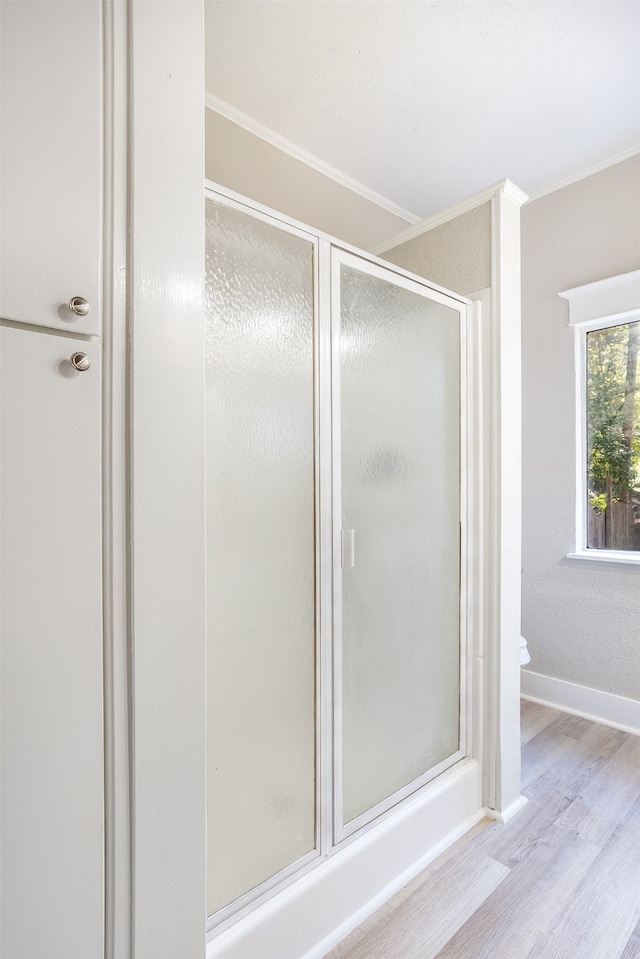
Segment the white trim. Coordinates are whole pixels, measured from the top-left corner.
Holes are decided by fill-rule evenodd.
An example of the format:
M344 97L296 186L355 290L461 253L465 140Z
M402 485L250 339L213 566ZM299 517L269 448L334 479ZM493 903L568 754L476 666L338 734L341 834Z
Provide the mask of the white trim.
M636 321L640 318L640 306L639 308L592 319L587 319L579 321L569 322L570 326L575 329L579 329L586 333L594 331L602 330Z
M530 203L640 154L640 141L635 141L627 147L587 166L574 171L526 195L507 179L502 180L443 212L422 219L315 156L212 94L205 92L205 106L209 109L279 150L389 212L417 226L416 232L410 230L374 248L373 253L379 255L484 203L503 185L507 190L512 187L518 192L512 195L512 200L521 195L521 203Z
M509 821L528 804L528 799L521 795L506 808L502 812L488 807L484 807L483 812L484 816L493 819L501 824L505 824Z
M205 179L205 194L215 199L217 196L227 203L231 201L247 213L283 223L289 227L295 227L306 235L310 235L329 242L335 248L351 253L365 262L375 264L384 270L386 275L390 272L413 281L422 287L426 287L433 292L441 294L448 299L442 300L446 304L449 298L464 304L470 304L470 298L445 288L419 275L407 270L337 238L263 204L249 198L213 181Z
M333 645L332 649L333 665L332 685L333 695L333 735L332 748L333 752L332 839L334 846L344 837L342 833L343 761L342 752L343 718L342 622L343 600L341 558L342 488L341 351L341 319L340 298L341 294L339 250L332 246L330 250L331 278L331 329L332 373L332 441L333 445L332 476L333 600Z
M527 201L527 195L508 179L504 179L476 193L457 204L422 220L415 225L376 247L372 251L374 255L378 256L405 243L490 201L496 194L501 193L521 206Z
M487 413L489 474L488 483L487 591L487 618L485 713L485 747L488 759L484 795L484 804L502 816L520 797L520 706L521 556L521 372L518 360L521 354L520 307L520 196L500 189L491 200L491 261L490 334Z
M547 195L571 185L628 159L640 153L640 141L636 141L629 146L587 166L570 173L531 193L528 202L533 202Z
M105 959L130 954L131 904L130 713L130 615L128 481L128 420L129 416L127 302L127 180L128 158L127 102L128 96L127 58L128 36L127 11L124 3L106 0L103 9L105 60L104 83L104 133L105 155L104 185L103 342L103 567L105 814Z
M467 608L467 629L470 671L468 691L470 723L469 752L484 770L491 748L486 741L486 701L485 648L488 631L487 572L488 563L489 471L488 453L490 446L488 407L488 391L490 382L489 353L491 302L491 292L488 288L472 294L469 322L469 347L467 357L468 407L468 582L472 599Z
M333 630L334 626L333 569L333 525L332 502L333 489L332 424L332 351L331 322L331 245L327 240L318 239L318 309L316 319L318 334L319 399L318 404L319 425L318 440L319 447L320 549L320 631L319 635L320 655L320 803L318 814L320 833L319 851L322 856L329 855L333 842L333 725L334 721L333 698Z
M571 714L636 735L640 735L640 701L635 700L523 669L521 674L522 680L522 698L531 701L546 705Z
M480 805L480 771L477 763L471 761L439 777L430 787L373 830L366 832L227 930L207 943L206 959L261 959L278 956L299 956L305 959L319 959L404 885L480 820L485 815Z
M459 507L459 691L460 702L459 715L459 750L462 755L469 757L471 740L470 728L472 712L471 690L472 686L472 659L469 629L472 607L476 597L469 590L475 582L472 576L473 560L470 549L471 527L474 516L469 477L475 466L473 462L473 425L471 391L471 374L473 322L474 307L470 305L459 311L459 468L460 484Z
M313 236L310 241L313 254L312 272L313 298L312 325L313 329L313 447L314 469L314 533L315 593L314 597L315 631L314 639L315 647L315 767L316 774L315 791L315 855L320 855L323 842L322 830L324 798L322 791L327 755L326 745L323 738L323 667L327 642L331 639L330 623L323 622L322 616L325 582L322 577L323 563L322 546L322 527L325 516L321 478L323 461L321 455L322 445L320 407L324 390L320 369L321 345L324 332L321 322L320 307L320 240ZM325 625L329 627L325 633Z
M575 550L567 554L567 558L636 564L640 562L640 556L625 550L597 550L588 548L587 517L587 406L586 402L587 384L587 350L586 337L589 332L625 324L636 321L640 315L640 269L628 273L606 278L561 292L557 295L569 302L569 324L575 331L574 347L575 379L575 474L576 484L575 507Z
M613 563L632 564L640 565L640 552L635 552L620 550L621 551L590 548L585 548L575 552L567 553L566 558L571 559Z
M465 306L470 305L470 301L456 293L436 285L424 278L404 270L384 260L380 260L373 255L347 246L339 241L333 241L332 245L340 262L345 262L354 268L377 278L394 282L402 288L427 298L461 313Z
M605 278L575 287L559 293L560 296L570 301L577 297L586 296L590 296L604 290L609 290L630 287L635 287L636 292L640 283L640 270L637 270Z
M413 224L419 222L420 218L397 204L332 166L220 99L209 93L205 93L205 107L216 113L289 156L397 217Z
M501 402L499 389L501 365L500 361L501 317L500 277L501 273L499 238L500 229L499 214L500 205L494 195L491 199L491 266L489 314L485 319L490 328L488 348L488 382L486 416L489 426L489 437L487 447L488 475L487 522L489 534L487 538L487 624L484 654L488 665L485 675L486 684L483 697L485 751L488 760L484 768L485 777L483 795L485 809L499 810L503 804L500 799L500 690L502 685L500 619L501 560L500 525L501 469L500 460L501 438L500 418Z
M480 810L446 836L403 873L390 882L381 892L348 918L344 923L304 955L303 959L321 959L364 921L372 915L379 909L397 892L433 862L437 858L464 835L484 817L484 810Z
M593 322L597 328L608 326L630 321L624 318L630 313L637 312L640 307L640 269L611 277L560 292L558 295L569 302L569 325L575 326Z
M580 553L586 546L588 539L587 486L587 460L586 455L587 433L586 386L587 379L586 368L586 331L576 325L574 338L575 426L575 550Z

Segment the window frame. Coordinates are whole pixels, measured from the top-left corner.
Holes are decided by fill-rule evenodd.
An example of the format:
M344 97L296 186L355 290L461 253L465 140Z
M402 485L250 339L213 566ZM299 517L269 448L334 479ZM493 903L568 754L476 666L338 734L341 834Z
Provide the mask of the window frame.
M588 546L587 527L587 500L588 488L587 467L587 336L590 332L628 324L640 320L640 269L629 273L609 278L561 292L560 296L569 302L569 324L574 330L575 367L576 485L575 507L576 511L575 534L575 551L567 553L567 558L593 561L640 565L640 551L595 548Z

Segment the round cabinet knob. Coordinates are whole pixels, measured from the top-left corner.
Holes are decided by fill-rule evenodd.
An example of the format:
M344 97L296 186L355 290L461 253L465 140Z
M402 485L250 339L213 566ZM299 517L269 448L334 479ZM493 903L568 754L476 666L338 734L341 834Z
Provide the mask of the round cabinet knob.
M73 296L69 301L69 309L75 314L79 316L86 316L90 311L90 307L88 302L83 296Z
M70 363L75 370L82 372L89 370L91 366L91 360L87 354L83 352L75 352L70 358Z

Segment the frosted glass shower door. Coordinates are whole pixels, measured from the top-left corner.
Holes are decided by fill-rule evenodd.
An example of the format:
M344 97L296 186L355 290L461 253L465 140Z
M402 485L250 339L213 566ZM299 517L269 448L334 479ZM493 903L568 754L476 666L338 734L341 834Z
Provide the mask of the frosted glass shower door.
M344 840L464 756L461 612L461 544L464 540L461 374L466 306L454 298L266 212L208 189L206 203L206 389L207 841L209 928L223 925L299 872L323 862Z
M314 340L316 241L299 230L280 228L266 217L252 216L237 206L206 199L206 506L208 782L208 912L223 915L255 897L255 890L316 854L316 685L315 409Z
M460 758L460 554L461 532L460 380L461 308L456 301L355 256L333 250L333 317L334 373L339 370L339 385L334 381L334 501L336 625L336 735L335 834L343 839Z

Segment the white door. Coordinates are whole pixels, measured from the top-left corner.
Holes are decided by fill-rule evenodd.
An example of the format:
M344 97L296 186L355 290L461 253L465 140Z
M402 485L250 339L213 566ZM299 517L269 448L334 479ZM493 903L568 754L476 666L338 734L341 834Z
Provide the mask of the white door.
M461 687L466 668L461 613L462 574L466 539L464 481L466 465L461 437L464 433L461 364L465 341L466 309L454 299L363 258L334 248L332 267L334 510L334 660L336 693L335 742L335 841L349 836L465 756L465 705Z
M104 845L101 586L100 387L100 349L96 342L4 325L0 329L0 515L2 552L0 572L1 760L1 955L7 959L97 959L103 955ZM69 360L75 352L86 353L91 368L77 372Z

